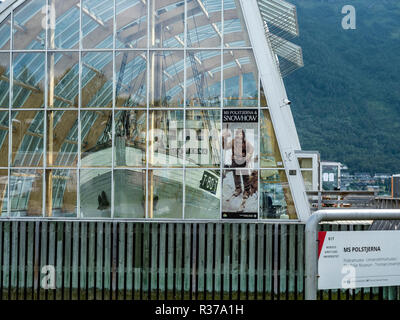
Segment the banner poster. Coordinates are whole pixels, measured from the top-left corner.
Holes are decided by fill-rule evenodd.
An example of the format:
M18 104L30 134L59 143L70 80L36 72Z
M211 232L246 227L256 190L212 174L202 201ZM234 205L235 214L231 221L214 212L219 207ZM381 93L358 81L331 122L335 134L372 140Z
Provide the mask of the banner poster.
M225 109L223 112L223 126L222 135L223 157L224 168L222 178L222 217L228 219L257 219L258 215L258 172L255 168L258 160L258 109Z

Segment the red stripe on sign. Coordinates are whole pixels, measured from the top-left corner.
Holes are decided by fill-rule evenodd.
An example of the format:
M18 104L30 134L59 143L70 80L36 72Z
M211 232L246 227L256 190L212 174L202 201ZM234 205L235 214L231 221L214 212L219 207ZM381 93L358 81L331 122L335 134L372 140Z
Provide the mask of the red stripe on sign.
M325 231L323 231L318 233L318 243L319 241L318 250L318 257L319 259L320 255L323 245L326 235L327 232Z

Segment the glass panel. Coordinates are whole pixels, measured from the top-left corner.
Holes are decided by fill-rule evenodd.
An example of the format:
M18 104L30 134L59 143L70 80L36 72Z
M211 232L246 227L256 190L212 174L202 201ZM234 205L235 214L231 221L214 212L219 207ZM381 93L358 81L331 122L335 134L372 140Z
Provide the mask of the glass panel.
M222 185L223 186L222 193L222 217L230 219L257 219L258 215L258 170L242 169L231 169L229 170L223 170Z
M148 12L147 5L147 1L127 0L116 0L116 17L117 31L116 48L147 48L147 16Z
M261 170L260 177L260 214L261 218L266 219L280 218L289 219L297 219L295 208L285 171L283 170Z
M82 37L83 35L82 44L83 48L113 48L113 38L114 10L113 1L107 0L82 0Z
M263 87L261 83L261 80L260 83L260 107L263 108L267 108L268 106L266 98Z
M27 169L15 170L11 170L10 181L10 206L11 216L15 217L36 216L42 216L43 182L43 170Z
M186 159L186 165L189 166L216 167L220 167L221 157L220 138L221 124L220 119L221 119L219 110L190 110L186 112L186 135L185 139Z
M215 170L187 169L185 172L185 218L190 219L220 219L220 197L221 193L220 186L220 170Z
M65 167L77 166L78 148L78 111L47 111L47 166L52 167L58 166Z
M9 106L10 79L10 70L9 66L10 66L9 54L7 53L0 53L0 108L8 108Z
M261 115L260 131L260 135L261 161L261 167L267 168L272 167L283 167L283 163L280 152L273 126L270 116L269 110L262 110Z
M115 170L114 173L114 194L115 212L114 217L121 218L145 218L145 197L146 175L145 170L129 170L126 169L122 170Z
M43 107L44 99L44 84L45 62L45 57L43 53L14 53L13 58L13 75L14 79L13 90L13 107L39 108Z
M13 166L30 167L38 167L42 166L44 124L44 111L14 111L12 114L12 160Z
M10 49L10 35L11 17L9 14L0 24L0 50L6 50Z
M186 73L187 80L186 81L186 106L197 107L220 107L221 101L220 97L221 95L221 58L220 51L195 51L189 50L187 51L186 68L187 68Z
M48 0L49 6L49 20L50 26L48 30L48 49L75 48L79 48L79 35L80 13L79 6L81 1L77 0Z
M115 112L115 130L114 153L114 157L115 165L119 167L125 167L129 166L140 167L146 167L146 149L147 119L145 110L136 111L126 110Z
M312 160L314 159L310 158L298 158L299 164L301 169L302 168L312 168Z
M112 107L113 77L113 61L111 52L87 52L83 53L82 62L82 107Z
M249 47L251 46L246 25L244 18L242 14L241 8L239 8L239 1L233 0L224 0L224 43L226 47Z
M301 171L303 178L306 190L307 191L313 191L313 181L312 176L313 172L311 171Z
M151 51L150 54L150 102L149 100L150 107L183 107L184 83L184 55L183 51Z
M165 48L178 47L184 47L184 33L185 5L184 0L169 1L161 0L149 0L150 12L155 13L151 15L150 24L150 29L149 34L151 47Z
M45 37L45 28L50 26L48 20L46 24L46 1L44 0L29 0L31 1L26 1L14 11L13 42L14 49L44 49L46 40Z
M148 204L149 218L173 218L180 219L182 218L183 194L183 189L182 185L183 179L183 170L149 170L148 183L149 188L148 193Z
M53 217L77 217L77 170L66 169L50 169L46 171L46 216Z
M253 168L258 167L258 109L223 109L223 127L222 136L223 140L224 164L224 168Z
M116 53L116 107L141 107L146 108L147 98L147 76L146 78L147 70L147 60L146 53L142 51L125 51Z
M0 170L0 201L1 211L0 216L4 217L9 215L8 214L8 192L7 188L8 184L8 171L7 169L4 169Z
M80 171L80 204L81 216L83 217L96 218L94 217L103 218L111 218L111 169L84 169Z
M49 107L55 107L66 108L71 107L78 108L79 79L79 57L77 53L68 52L58 53L53 52L48 54L48 103L47 101Z
M224 68L223 74L224 76L224 107L258 107L258 71L252 50L225 50L223 58Z
M111 139L112 131L112 110L106 110L102 111L85 111L81 112L81 167L107 167L111 166L112 154L111 155L112 143Z
M339 169L338 165L327 165L323 164L322 167L322 189L325 190L337 190L340 186Z
M222 0L200 0L196 1L187 1L187 47L206 47L210 48L215 47L220 47L222 34L221 14L222 8Z
M0 167L7 167L8 165L8 154L9 140L8 142L9 136L8 137L9 130L9 112L4 111L0 111Z
M149 116L150 131L149 132L149 165L156 167L181 167L183 162L183 141L182 137L183 129L183 111L150 111Z

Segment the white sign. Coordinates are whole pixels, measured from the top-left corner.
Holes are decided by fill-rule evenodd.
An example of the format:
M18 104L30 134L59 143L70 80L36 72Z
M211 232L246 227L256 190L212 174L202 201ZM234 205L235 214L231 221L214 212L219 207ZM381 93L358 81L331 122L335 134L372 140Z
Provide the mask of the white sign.
M319 232L318 267L319 278L318 279L318 289L344 289L365 287L400 286L400 231L352 231L350 232Z

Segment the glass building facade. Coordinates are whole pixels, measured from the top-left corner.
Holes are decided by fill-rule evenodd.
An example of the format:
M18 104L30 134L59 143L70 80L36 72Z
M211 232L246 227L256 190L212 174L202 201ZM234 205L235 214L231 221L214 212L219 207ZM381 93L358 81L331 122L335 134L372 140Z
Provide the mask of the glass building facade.
M0 204L2 217L51 217L98 218L173 219L230 219L229 212L249 213L248 219L297 218L295 208L277 141L239 1L229 0L26 0L1 17L0 24ZM226 114L235 115L235 109L245 116L247 109L256 117L254 122L236 125L224 120ZM241 136L246 161L242 167L234 157L236 136Z

